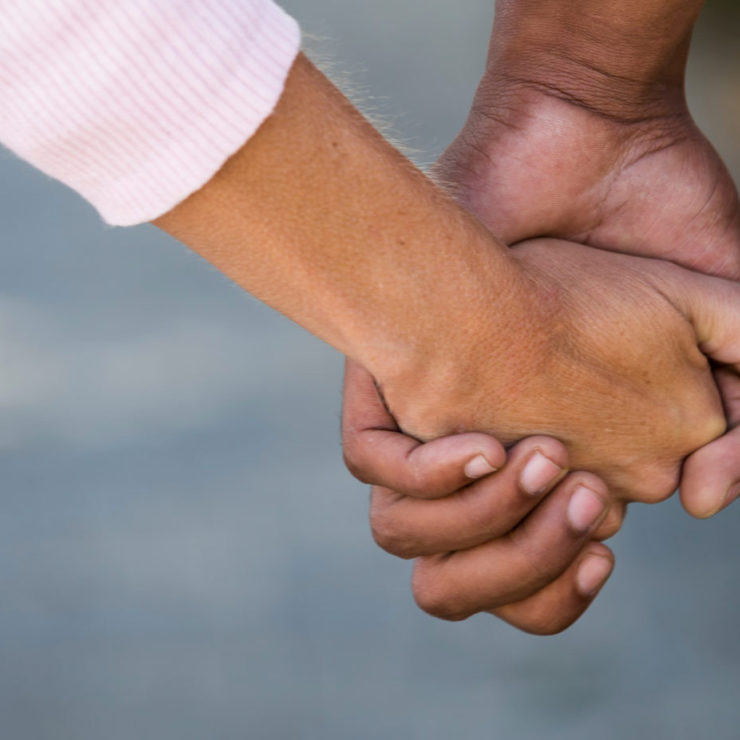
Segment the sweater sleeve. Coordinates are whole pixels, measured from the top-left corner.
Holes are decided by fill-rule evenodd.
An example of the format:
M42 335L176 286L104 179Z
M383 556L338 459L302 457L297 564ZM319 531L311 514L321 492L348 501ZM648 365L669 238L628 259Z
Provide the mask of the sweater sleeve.
M300 44L298 24L270 0L0 0L0 142L47 174L62 181L92 203L109 224L130 225L157 218L205 184L273 112Z

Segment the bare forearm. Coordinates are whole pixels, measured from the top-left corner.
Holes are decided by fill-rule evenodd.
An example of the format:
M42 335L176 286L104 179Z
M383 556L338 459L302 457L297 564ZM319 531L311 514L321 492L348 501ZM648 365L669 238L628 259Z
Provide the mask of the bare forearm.
M485 337L491 352L511 341L511 326L522 326L515 264L507 250L379 136L365 120L303 56L294 67L277 111L205 187L155 223L193 248L241 286L382 377L411 366L437 363L434 354L470 330L472 341L481 341L471 326L471 316L480 315L482 306L498 307L500 334Z
M658 98L660 103L672 91L681 96L691 33L705 0L497 0L495 22L489 58L489 68L538 83L549 80L555 90L587 106L614 108L615 115L619 115L619 107L637 102L648 108ZM604 92L609 89L612 100Z

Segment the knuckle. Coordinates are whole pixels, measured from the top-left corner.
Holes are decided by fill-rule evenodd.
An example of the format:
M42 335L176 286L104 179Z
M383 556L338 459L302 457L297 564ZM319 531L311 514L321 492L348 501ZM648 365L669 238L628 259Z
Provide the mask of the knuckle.
M342 448L343 460L344 464L352 476L362 483L368 484L372 483L371 478L359 452L356 443L344 440Z
M632 487L634 499L644 503L660 503L671 497L678 488L680 475L678 465L668 464L650 463L643 467L642 473Z
M727 425L721 398L717 391L716 383L708 372L709 366L706 357L699 352L695 345L695 338L692 332L691 339L691 350L698 355L698 360L702 366L702 380L698 383L686 384L673 395L665 410L663 421L665 439L673 439L677 458L683 457L722 435L726 431Z
M429 487L430 489L429 481L426 480L425 471L419 463L417 458L407 459L407 478L405 484L405 489L403 492L407 495L418 498L424 497L428 492Z
M416 603L421 610L434 617L448 621L461 621L472 615L465 609L459 599L445 583L438 573L429 571L423 568L415 568L412 583L412 592Z
M363 479L363 475L362 471L355 461L347 451L345 447L343 454L343 461L345 466L352 476L361 482L366 483L367 481Z
M371 531L374 540L379 547L390 554L403 559L410 559L416 556L415 543L403 526L399 522L398 517L394 516L389 509L380 509L376 507L371 509L370 520Z
M722 435L727 430L727 422L721 410L716 410L715 413L708 413L700 415L699 418L692 420L693 423L689 426L686 436L686 441L687 447L684 453L688 454L705 445Z

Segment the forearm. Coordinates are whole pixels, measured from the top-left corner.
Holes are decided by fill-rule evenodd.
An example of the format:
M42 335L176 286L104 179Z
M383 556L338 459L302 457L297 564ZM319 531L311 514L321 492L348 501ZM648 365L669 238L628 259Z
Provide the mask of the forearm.
M444 352L470 330L470 342L480 342L470 322L484 306L496 309L498 331L484 339L490 352L510 343L514 326L522 327L522 297L516 265L509 252L377 134L367 122L303 56L295 64L276 112L206 186L155 222L194 249L244 288L382 377L416 365L436 365ZM492 315L485 318L490 329Z
M683 97L683 81L691 34L705 0L497 0L495 21L488 64L490 70L537 84L551 85L553 91L590 107L601 108L618 116L622 106L629 108L638 103L649 110L651 106L663 104L666 97Z

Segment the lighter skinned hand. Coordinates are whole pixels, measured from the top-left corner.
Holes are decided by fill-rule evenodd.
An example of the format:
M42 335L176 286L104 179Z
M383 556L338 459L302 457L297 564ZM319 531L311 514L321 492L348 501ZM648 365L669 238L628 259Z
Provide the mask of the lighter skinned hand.
M539 236L555 236L606 249L661 258L713 275L740 280L740 207L736 187L716 151L696 127L687 108L683 91L662 87L633 101L609 92L607 79L602 91L589 86L590 97L577 100L547 77L551 72L543 64L539 79L497 62L485 73L465 127L435 166L437 176L454 187L457 197L508 244ZM688 512L701 518L712 515L732 501L740 490L740 428L697 451L685 463L680 498ZM740 383L734 373L716 372L730 427L740 424ZM568 79L579 90L576 73L571 68Z
M740 286L720 279L707 277L662 261L626 256L556 240L532 240L514 248L531 301L529 325L517 332L525 352L512 341L511 357L490 357L485 349L485 318L479 315L450 347L438 348L442 358L385 381L380 390L401 428L416 438L428 440L466 429L492 433L506 445L536 433L554 436L567 444L572 464L602 476L616 500L655 502L670 496L679 482L681 463L689 453L721 435L726 427L721 404L706 355L732 369L740 362ZM496 311L496 296L491 297L491 311Z
M475 579L485 561L502 573L517 572L518 553L500 548L500 536L489 541L497 557L476 559L479 543L464 557L458 552L454 561L461 569L447 579L449 555L427 556L415 565L414 588L418 603L437 616L459 618L481 610L493 611L522 629L547 634L569 625L590 603L573 583L591 554L611 558L605 547L594 554L591 543L579 556L589 537L607 537L619 528L626 500L660 501L675 489L683 456L722 430L723 422L718 396L699 346L724 361L737 362L737 288L725 282L702 277L658 261L622 257L561 242L540 241L521 246L517 252L533 278L548 299L551 328L544 333L556 342L545 354L549 359L544 365L545 387L569 390L556 405L560 429L549 426L545 409L532 409L539 427L521 432L547 431L570 442L578 465L602 470L618 499L612 498L608 515L570 549L562 527L547 544L568 556L555 560L540 581L524 579L525 592L512 593L504 582L489 576ZM351 468L363 479L384 486L373 490L372 523L377 540L388 550L404 557L428 553L433 546L457 551L472 546L466 527L447 528L444 522L471 494L453 496L446 507L429 508L429 502L410 501L403 494L421 497L427 486L445 494L459 484L441 466L432 472L431 455L419 473L419 452L440 442L418 448L416 462L398 453L416 447L409 437L384 435L385 444L378 444L376 427L362 428L363 434L356 434L363 409L379 404L374 386L367 383L361 392L358 372L347 374L345 415L345 454ZM505 477L500 477L497 492L503 499L493 534L500 535L522 520L513 495L503 496ZM423 550L408 512L416 513L418 527L449 532L447 539L425 540ZM658 414L643 402L656 389L661 397ZM597 341L590 350L578 349L581 338L591 333ZM524 519L524 529L543 538L545 532L530 524L538 518ZM560 496L560 521L567 521L566 501L571 492ZM543 554L534 536L526 542L526 551ZM609 445L621 434L624 447L608 454ZM492 429L484 421L466 422L469 429ZM734 304L734 319L723 320L722 311ZM530 397L541 403L546 394L535 390ZM506 440L512 429L492 428ZM500 407L495 415L499 425L507 414ZM654 361L669 348L670 360ZM593 577L607 578L610 569L602 569ZM640 337L634 344L624 339L631 333ZM399 472L392 476L382 469L395 466ZM584 421L591 431L574 431ZM442 441L446 446L469 435ZM630 366L640 377L629 380ZM605 457L601 462L593 455L596 449ZM472 404L480 414L484 401ZM575 400L593 393L591 400ZM594 369L596 382L587 379ZM624 390L627 400L616 400ZM525 406L520 395L516 408ZM537 568L536 555L529 562ZM454 406L459 412L461 395Z

